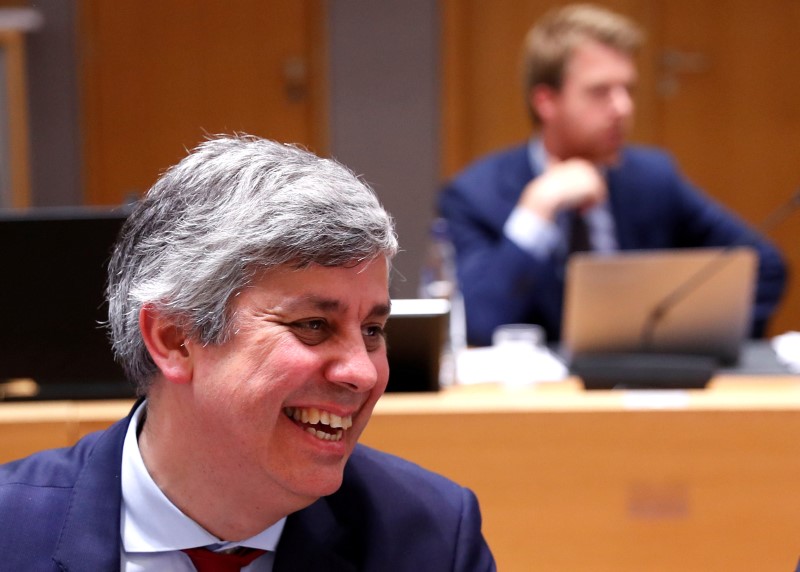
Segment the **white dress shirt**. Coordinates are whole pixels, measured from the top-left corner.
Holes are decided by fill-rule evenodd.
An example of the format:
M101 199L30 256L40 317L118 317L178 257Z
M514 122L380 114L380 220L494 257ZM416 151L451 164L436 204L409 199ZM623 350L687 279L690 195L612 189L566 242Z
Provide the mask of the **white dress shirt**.
M213 545L213 549L225 549L240 545L269 551L241 570L248 572L271 572L273 568L274 552L285 524L285 518L250 539L236 543L224 542L207 531L177 508L162 492L150 476L141 456L137 438L139 421L145 408L144 403L137 408L128 429L123 446L121 477L122 496L121 517L121 572L195 572L195 567L181 549Z
M567 218L562 211L555 222L546 220L524 208L516 206L504 225L504 235L522 249L538 259L544 259L555 252L566 256L568 246L566 241L567 233ZM594 252L608 253L618 250L615 234L615 224L607 201L595 206L584 214L589 234L589 242ZM531 166L534 173L543 173L549 163L541 139L535 138L530 140L528 147Z

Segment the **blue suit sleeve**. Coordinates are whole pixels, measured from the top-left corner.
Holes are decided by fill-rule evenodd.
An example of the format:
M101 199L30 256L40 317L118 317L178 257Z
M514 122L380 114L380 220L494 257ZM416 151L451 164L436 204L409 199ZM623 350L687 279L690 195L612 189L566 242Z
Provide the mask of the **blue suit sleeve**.
M481 533L481 517L477 499L471 491L463 488L463 507L456 545L456 559L453 568L454 572L496 572L496 565L492 555Z
M480 181L466 181L462 179L452 183L443 190L439 198L439 212L447 219L449 231L456 250L458 279L465 303L468 342L473 345L490 345L493 329L502 324L522 322L542 324L550 339L559 339L563 282L559 263L550 257L539 259L524 251L503 234L503 227L516 201L504 201L496 195L491 186L483 186Z

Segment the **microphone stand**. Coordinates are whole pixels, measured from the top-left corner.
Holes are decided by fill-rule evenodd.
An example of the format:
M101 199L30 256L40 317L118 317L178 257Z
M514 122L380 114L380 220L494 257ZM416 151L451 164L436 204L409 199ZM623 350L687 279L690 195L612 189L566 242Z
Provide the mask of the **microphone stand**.
M660 301L648 315L645 320L640 337L642 350L648 352L655 348L655 330L669 311L688 295L716 274L725 265L732 259L725 255L737 247L732 245L726 247L717 255L709 261Z
M738 240L724 247L718 255L701 267L687 279L682 282L656 305L646 318L641 337L641 346L644 351L651 351L654 346L654 338L656 328L667 313L688 295L716 274L732 259L726 255L736 248L749 245L746 239ZM752 236L766 235L800 206L800 188L793 193L790 199L771 212L754 231L747 233Z

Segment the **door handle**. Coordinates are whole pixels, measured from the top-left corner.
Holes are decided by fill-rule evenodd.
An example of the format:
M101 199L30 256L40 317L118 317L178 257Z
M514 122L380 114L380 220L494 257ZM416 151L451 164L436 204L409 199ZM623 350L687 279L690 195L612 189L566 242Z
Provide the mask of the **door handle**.
M671 97L676 96L680 88L680 76L706 73L711 67L710 57L701 52L684 51L672 48L666 48L661 53L658 63L659 70L658 91L662 97Z

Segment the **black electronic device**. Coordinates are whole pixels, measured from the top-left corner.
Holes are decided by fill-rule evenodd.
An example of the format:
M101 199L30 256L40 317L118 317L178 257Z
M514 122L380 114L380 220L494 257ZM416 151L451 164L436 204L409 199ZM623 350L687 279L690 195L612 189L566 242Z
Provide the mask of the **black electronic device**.
M112 247L127 215L126 209L113 210L83 207L65 207L0 211L0 267L3 271L0 287L0 398L8 400L16 398L51 399L88 399L132 397L135 391L114 360L104 323L108 319L105 298L106 270ZM5 388L26 387L19 395Z
M392 310L386 325L387 345L387 354L390 370L387 392L424 392L437 391L440 387L439 381L442 356L448 334L450 307L448 300L438 299L393 299Z

